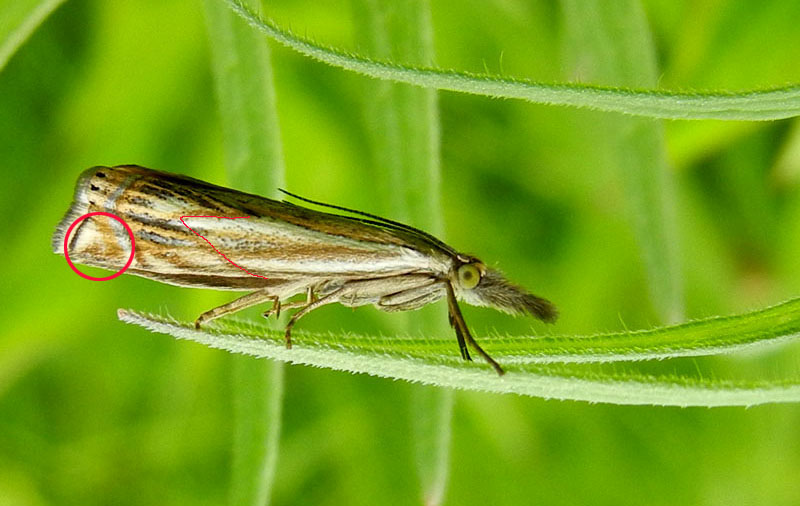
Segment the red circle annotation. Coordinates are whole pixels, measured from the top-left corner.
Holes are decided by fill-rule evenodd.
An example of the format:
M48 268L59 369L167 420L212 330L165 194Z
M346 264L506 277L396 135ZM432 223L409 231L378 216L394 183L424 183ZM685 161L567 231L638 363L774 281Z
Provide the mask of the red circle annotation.
M130 266L134 258L135 250L135 241L133 232L129 225L121 218L111 213L98 211L85 214L76 219L69 227L64 237L64 254L67 261L72 270L82 277L92 281L109 281L123 274ZM129 258L121 270L111 275L104 277L94 277L81 272L73 263L69 255L68 248L68 244L71 233L76 226L84 220L93 216L105 216L116 220L121 223L129 235L131 243L131 250Z

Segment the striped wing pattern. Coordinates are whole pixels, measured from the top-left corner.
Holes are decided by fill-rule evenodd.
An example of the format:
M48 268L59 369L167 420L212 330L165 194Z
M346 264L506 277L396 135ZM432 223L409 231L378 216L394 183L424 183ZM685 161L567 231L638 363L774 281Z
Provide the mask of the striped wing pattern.
M451 261L448 254L419 236L366 223L347 217L325 213L224 188L190 178L135 166L95 167L84 172L78 180L73 203L53 237L53 251L63 253L66 230L80 216L97 210L119 215L131 228L135 238L135 256L129 272L173 284L247 290L298 277L326 279L348 279L389 276L413 272L440 275L447 272ZM118 270L125 264L130 254L130 241L123 225L104 217L89 217L75 227L69 237L69 253L72 262Z

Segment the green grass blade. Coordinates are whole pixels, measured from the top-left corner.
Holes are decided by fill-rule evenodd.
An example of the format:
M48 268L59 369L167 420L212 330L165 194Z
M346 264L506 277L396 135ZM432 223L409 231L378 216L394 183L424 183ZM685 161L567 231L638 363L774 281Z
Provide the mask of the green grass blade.
M230 504L261 505L269 504L277 465L279 450L284 382L284 365L279 362L255 360L251 357L241 356L233 356L231 378L234 425L231 473Z
M265 40L252 33L245 24L217 2L206 0L207 21L211 43L212 61L217 95L219 103L225 143L226 166L229 182L245 190L263 195L277 197L281 195L276 189L285 185L283 156L279 131L275 94L269 48Z
M684 323L645 330L629 331L582 336L490 336L477 338L494 357L506 364L578 363L632 361L704 356L735 352L795 340L800 332L800 297L774 306L734 316L717 316ZM449 331L438 338L362 336L348 334L311 334L296 328L298 344L318 348L329 348L348 353L379 354L402 358L408 357L450 364L460 364L461 360ZM211 333L241 334L267 342L283 343L283 332L261 324L225 319L213 323ZM139 318L151 318L155 321L177 323L167 317L139 315Z
M415 459L421 487L423 504L429 506L441 505L445 500L450 471L450 445L452 437L452 417L455 398L453 389L431 388L417 384L412 393L411 405L414 451Z
M381 212L405 222L413 223L439 237L445 236L440 198L441 191L439 147L439 119L436 91L385 81L366 81L364 98L367 120L372 127L367 132L372 154L373 180L377 200L385 203ZM360 31L359 42L372 54L387 58L393 53L407 61L425 63L435 60L429 4L424 0L358 0L355 5L356 23ZM410 407L412 435L423 503L432 506L443 503L449 474L451 426L454 397L451 389L433 389L415 385L411 393ZM434 335L446 331L442 318L432 319L430 312L422 315L423 330ZM409 319L396 318L403 322L408 329Z
M65 1L63 0L0 0L0 72L4 68L11 57L51 13Z
M651 300L661 321L669 323L683 320L683 289L680 270L672 174L667 162L663 128L660 122L648 119L605 115L594 133L606 144L609 160L607 164L623 184L628 212L643 260ZM652 38L640 3L636 0L616 2L561 0L565 23L565 52L572 62L573 72L582 79L625 86L655 86L658 75Z
M374 78L433 88L501 98L513 98L541 104L572 106L655 118L674 119L772 120L800 115L800 85L795 84L769 89L749 90L737 92L718 91L686 92L651 89L639 89L572 83L540 83L522 79L505 78L402 64L388 61L379 61L324 46L298 36L255 13L238 0L225 0L230 7L254 27L272 39L302 54L328 64Z
M229 320L202 330L195 330L192 323L120 309L120 319L155 331L198 342L215 348L278 360L405 380L446 387L564 399L630 404L718 406L800 401L800 377L750 381L672 376L655 377L635 372L604 372L581 362L604 362L694 356L729 352L797 339L800 329L800 302L800 297L776 306L736 316L712 318L644 331L584 336L539 337L529 336L481 339L482 344L509 372L500 379L481 363L464 362L459 357L452 339L361 337L349 335L297 333L296 346L291 350L284 349L280 332L260 325ZM575 362L559 365L551 362Z
M269 49L265 40L256 34L242 21L217 1L205 0L205 6L212 56L213 69L225 140L226 165L229 183L238 188L263 195L276 195L277 188L284 187L284 168ZM260 506L269 503L277 465L281 428L284 371L282 363L255 360L251 357L235 356L232 360L232 394L234 409L234 427L233 458L230 497L230 504Z

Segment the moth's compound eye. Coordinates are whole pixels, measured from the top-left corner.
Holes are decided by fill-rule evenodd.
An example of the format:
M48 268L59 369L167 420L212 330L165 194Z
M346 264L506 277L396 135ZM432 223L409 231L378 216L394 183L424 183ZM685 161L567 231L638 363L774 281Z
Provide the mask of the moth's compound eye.
M464 264L458 268L458 280L461 287L465 289L472 289L476 287L480 281L481 277L479 269L474 264Z

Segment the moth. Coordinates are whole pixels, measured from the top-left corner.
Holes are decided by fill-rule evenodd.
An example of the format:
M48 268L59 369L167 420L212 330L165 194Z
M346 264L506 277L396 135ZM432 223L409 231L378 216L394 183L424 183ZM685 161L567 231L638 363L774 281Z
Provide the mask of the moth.
M460 311L458 299L475 306L487 306L511 314L528 314L550 323L558 317L554 304L507 281L502 274L473 256L460 253L432 235L410 226L368 213L306 199L285 191L286 196L336 212L321 212L286 201L277 201L211 184L192 178L132 165L110 167L98 166L84 171L78 179L72 205L57 227L52 243L54 252L63 254L66 247L72 262L115 270L124 266L131 256L130 237L122 224L107 218L90 217L79 222L65 239L69 226L87 213L102 211L116 215L129 225L135 240L135 252L128 273L179 286L250 292L198 316L195 327L254 305L272 302L264 317L292 308L297 309L286 324L285 343L291 348L291 330L300 318L323 305L337 303L352 307L370 304L386 312L413 310L445 298L462 359L471 360L468 344L501 375L504 369L484 351L473 338Z

